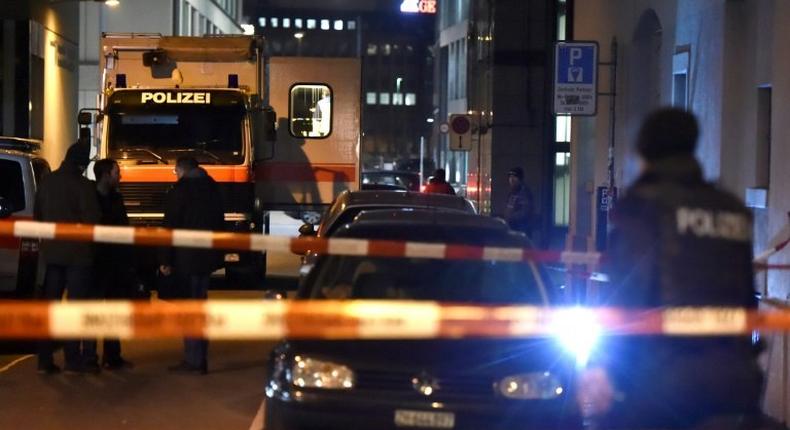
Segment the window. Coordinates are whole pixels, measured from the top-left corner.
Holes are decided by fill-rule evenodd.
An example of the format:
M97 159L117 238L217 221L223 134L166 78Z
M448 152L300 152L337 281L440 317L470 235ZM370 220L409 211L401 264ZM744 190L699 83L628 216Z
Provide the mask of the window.
M377 103L377 93L375 92L367 92L366 95L366 104L371 105L376 105Z
M673 55L673 69L672 92L672 102L673 106L683 109L688 109L688 87L689 65L689 54L688 47L678 48L678 52Z
M8 200L12 206L12 210L15 212L25 209L25 196L23 179L21 166L18 162L10 160L0 160L0 196Z
M260 17L258 21L260 27L266 27L267 21L268 20L264 17Z
M291 22L290 18L283 18L282 21L282 27L285 28L290 28L291 24Z
M381 46L382 54L387 56L390 55L391 51L391 45L389 44L384 44Z
M300 137L323 138L328 136L331 132L332 108L331 103L332 91L326 84L297 84L292 87L290 93L290 110L289 114L290 132L294 137Z
M349 21L348 20L346 26L347 30L356 30L356 21L352 20Z
M416 94L414 93L406 93L405 98L405 105L409 106L413 106L416 105Z
M368 56L373 56L377 54L377 45L375 44L368 44L366 52Z
M571 175L570 166L570 152L555 152L555 159L554 188L554 226L565 226L569 225L570 213L570 179Z
M771 121L772 99L772 88L769 86L758 87L757 122L757 132L755 150L756 150L755 187L770 189L771 157L771 133L772 125Z
M269 19L271 20L270 21L271 27L276 28L278 28L279 24L279 19L274 17Z
M556 118L556 133L555 142L570 142L571 132L571 117L567 115L558 115Z
M379 104L384 105L389 105L390 103L390 94L388 93L380 93L379 96Z
M307 29L315 29L316 27L316 20L314 19L307 19L306 25L307 23Z
M344 24L343 20L335 20L333 26L334 30L339 31L343 30L344 26Z
M190 35L191 30L190 25L191 7L186 1L182 0L181 7L181 27L180 34L186 36Z
M402 93L393 93L392 96L392 104L395 105L403 105L404 103L404 94Z
M295 28L299 29L303 28L303 20L300 18L295 18L294 20L294 24Z
M329 30L330 28L330 23L328 19L322 19L320 23L321 25L321 30Z

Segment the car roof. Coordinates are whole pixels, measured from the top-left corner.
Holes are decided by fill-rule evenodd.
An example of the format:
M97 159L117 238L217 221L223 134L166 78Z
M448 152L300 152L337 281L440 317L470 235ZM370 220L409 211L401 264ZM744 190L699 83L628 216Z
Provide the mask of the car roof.
M0 150L7 150L26 153L40 151L42 140L23 138L8 136L0 136Z
M415 209L411 210L399 210L376 210L364 211L358 215L354 222L340 227L332 237L340 237L391 240L399 240L464 244L476 246L531 247L526 235L510 230L504 222L493 218L465 213Z
M397 170L373 170L369 171L363 171L361 175L400 175L419 176L419 173L409 171Z
M498 230L508 230L507 224L501 219L469 214L457 211L449 211L425 209L421 209L404 208L402 209L380 209L364 210L355 217L354 223L379 223L409 225L420 224L444 225L458 227L482 228Z
M38 154L16 150L6 149L0 148L0 158L5 159L13 159L17 161L27 160L34 159L42 158Z
M442 194L420 193L415 192L401 191L359 190L361 191L346 191L337 198L345 201L341 201L346 207L355 206L375 205L390 206L417 207L422 206L462 210L472 213L474 212L474 206L464 197Z

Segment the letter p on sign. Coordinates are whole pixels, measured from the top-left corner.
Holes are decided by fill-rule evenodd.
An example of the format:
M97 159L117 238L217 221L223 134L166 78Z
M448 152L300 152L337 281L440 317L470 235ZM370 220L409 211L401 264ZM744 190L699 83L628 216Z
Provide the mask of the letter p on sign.
M569 58L569 65L574 66L576 61L582 59L583 52L581 48L575 47L577 48L572 48L570 49Z

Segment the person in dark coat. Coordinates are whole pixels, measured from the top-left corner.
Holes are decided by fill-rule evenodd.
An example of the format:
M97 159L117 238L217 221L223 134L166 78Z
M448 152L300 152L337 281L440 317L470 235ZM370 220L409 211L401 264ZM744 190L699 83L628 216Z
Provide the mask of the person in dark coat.
M531 225L531 219L533 212L533 197L530 190L524 183L524 170L520 167L514 167L508 171L508 181L510 188L504 213L504 218L511 229L530 235Z
M752 219L749 211L736 197L704 180L702 170L694 156L699 127L694 116L682 110L671 108L657 111L647 118L640 131L636 148L643 162L643 172L615 208L606 269L612 283L601 305L628 308L697 307L725 307L756 308L752 260ZM591 388L599 395L581 399L582 408L590 415L602 415L603 428L660 429L716 428L721 430L762 428L759 403L763 378L750 336L702 337L685 338L656 336L612 337L600 346L591 371L597 372L597 386Z
M425 193L432 193L443 194L456 195L455 191L451 185L446 181L446 173L444 169L436 169L433 175L429 180L424 190Z
M204 169L200 168L196 159L192 157L183 157L178 159L175 168L178 181L167 195L165 210L164 227L176 229L209 230L220 230L224 223L224 216L222 198L218 185L207 173ZM162 255L160 271L164 276L173 276L175 284L182 290L188 299L206 299L211 273L222 266L222 254L214 250L179 247L167 249ZM204 339L195 339L187 338L184 342L185 356L183 362L169 368L172 372L207 374L207 352L208 342Z
M79 142L69 147L64 160L58 169L43 177L35 198L34 219L38 221L53 222L96 224L100 219L100 211L93 183L82 175L89 162L90 147L87 143ZM41 258L46 267L43 294L45 300L61 300L66 290L70 300L91 299L96 297L92 282L92 269L94 261L94 252L92 243L44 240L41 245ZM91 361L96 355L96 341L89 339L65 341L64 346L65 372L70 373L79 373L84 371L97 372L99 368L97 363ZM45 374L57 373L61 369L53 361L53 343L48 341L40 343L38 355L38 372Z
M131 292L134 276L134 262L132 249L128 246L113 244L96 244L95 269L94 273L97 292L102 298L119 300L132 298ZM114 159L104 159L94 162L93 171L96 182L96 192L101 211L100 225L126 226L130 225L124 202L123 197L118 191L121 176L119 164ZM109 370L116 370L133 367L132 363L124 359L121 355L121 347L119 339L104 338L103 345L102 367Z

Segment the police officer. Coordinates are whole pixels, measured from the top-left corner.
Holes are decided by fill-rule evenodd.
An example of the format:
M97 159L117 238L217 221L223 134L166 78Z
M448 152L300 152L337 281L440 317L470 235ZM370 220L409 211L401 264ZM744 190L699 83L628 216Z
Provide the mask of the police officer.
M164 225L170 229L220 230L223 226L224 218L222 196L218 185L198 163L194 157L181 157L176 162L175 172L178 180L167 196L166 201ZM195 299L206 299L210 281L210 274L222 266L222 254L212 250L185 248L171 248L164 251L161 256L160 272L166 276L173 276L175 283L184 294L184 298ZM180 373L207 374L207 363L208 343L205 339L185 338L184 343L184 359L179 364L169 367L170 371Z
M510 188L504 212L504 218L511 229L530 235L531 231L531 220L534 202L531 192L524 182L524 170L520 167L514 167L508 171L508 183Z
M59 168L44 177L35 197L34 217L36 221L94 224L100 220L100 211L94 186L83 174L89 162L90 145L82 139L68 148L65 159ZM97 298L92 281L94 253L92 244L86 243L44 240L41 245L41 256L46 268L43 293L43 298L47 300L61 300L65 290L70 300L89 299ZM94 358L96 354L96 339L67 340L64 344L65 372L73 374L85 372L97 373L100 369ZM42 374L52 374L60 372L60 368L53 363L53 342L42 342L39 347L38 356L38 372Z
M670 108L656 111L647 118L639 133L636 148L642 162L642 173L615 209L607 269L612 287L602 304L617 307L650 308L692 306L755 308L757 304L753 284L751 225L751 214L737 198L703 179L703 171L694 156L698 135L698 126L694 115L678 109ZM580 399L587 415L601 415L605 428L653 429L702 428L730 429L761 428L759 402L763 377L757 362L757 354L749 336L682 338L655 336L611 338L600 349L597 364L586 376L594 384L592 397Z
M108 244L97 244L94 275L98 294L103 298L120 300L132 298L132 287L134 276L134 269L133 252L128 246ZM130 224L122 195L118 191L121 175L119 165L114 159L107 158L95 162L93 168L96 184L97 196L101 211L100 224L125 226ZM103 342L103 348L102 367L109 370L117 370L134 367L132 363L124 359L121 355L121 345L119 339L105 338Z

